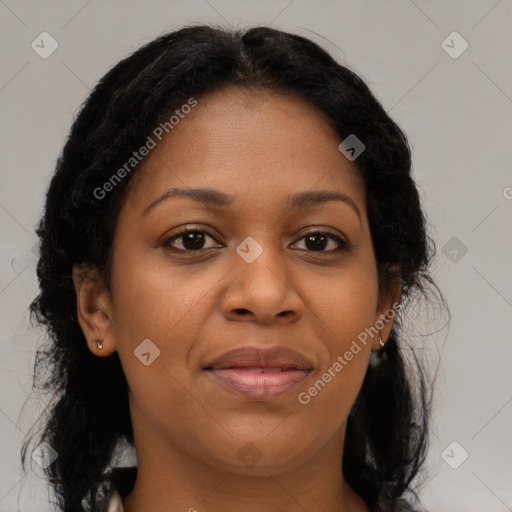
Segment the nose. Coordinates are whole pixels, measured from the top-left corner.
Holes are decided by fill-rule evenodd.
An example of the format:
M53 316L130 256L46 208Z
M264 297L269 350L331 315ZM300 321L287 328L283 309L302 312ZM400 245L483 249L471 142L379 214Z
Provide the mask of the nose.
M239 321L254 322L262 324L283 323L291 323L296 321L302 316L304 305L300 297L294 289L291 271L284 261L283 254L279 255L279 250L264 249L261 255L249 263L235 253L235 266L229 274L229 284L221 300L221 310L226 318L233 321Z

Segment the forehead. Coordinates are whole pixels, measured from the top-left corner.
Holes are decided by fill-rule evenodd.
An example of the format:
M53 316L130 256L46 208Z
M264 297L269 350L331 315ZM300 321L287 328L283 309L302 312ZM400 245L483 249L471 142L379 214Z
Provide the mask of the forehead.
M299 96L272 93L266 90L248 90L231 86L197 98L197 105L174 119L175 123L145 158L130 187L129 199L139 208L147 206L147 202L173 187L198 187L222 189L243 200L251 198L263 201L282 200L283 194L287 196L297 191L329 188L358 197L360 207L364 208L364 183L356 166L339 151L338 146L341 141L327 115Z

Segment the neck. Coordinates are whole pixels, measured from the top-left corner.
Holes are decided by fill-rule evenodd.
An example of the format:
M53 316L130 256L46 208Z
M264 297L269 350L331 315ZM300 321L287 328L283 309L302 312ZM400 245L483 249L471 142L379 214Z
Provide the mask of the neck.
M124 512L141 512L149 510L156 512L188 511L193 512L217 512L222 510L237 509L246 512L302 512L306 510L326 510L340 512L369 512L365 501L353 491L344 478L341 469L342 452L345 432L343 427L314 457L293 465L293 469L256 465L252 468L242 467L223 467L200 460L181 450L153 432L144 439L143 432L150 432L145 429L137 432L134 424L135 445L142 446L144 450L137 450L138 471L134 489L123 499Z

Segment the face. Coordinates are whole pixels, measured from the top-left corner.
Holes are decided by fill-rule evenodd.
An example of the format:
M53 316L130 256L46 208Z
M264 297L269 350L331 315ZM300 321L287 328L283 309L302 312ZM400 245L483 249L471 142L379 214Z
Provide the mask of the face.
M229 88L201 97L196 105L148 155L132 181L116 223L110 288L78 287L80 323L95 355L104 356L117 350L129 385L130 404L139 461L142 448L155 457L193 457L216 467L243 472L287 471L318 456L341 458L346 419L360 389L367 368L370 351L379 349L379 335L360 336L390 310L398 295L379 293L375 258L367 219L364 183L355 165L337 149L341 141L324 115L300 98ZM212 368L212 363L226 352L249 347L257 349L288 349L281 359L279 374L255 364ZM215 193L190 196L168 192L175 189L211 189ZM385 342L393 324L390 320L378 331ZM315 197L310 193L322 191L331 194L331 199ZM103 338L103 349L98 351L93 339ZM295 351L291 359L308 365L290 364L289 350Z

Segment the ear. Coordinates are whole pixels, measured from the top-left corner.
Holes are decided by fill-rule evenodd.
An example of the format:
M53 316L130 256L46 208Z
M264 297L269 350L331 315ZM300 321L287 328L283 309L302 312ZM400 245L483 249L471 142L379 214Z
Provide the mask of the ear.
M77 300L77 315L79 323L86 339L89 348L95 355L102 356L107 356L111 354L115 351L115 344L112 333L112 323L113 319L112 310L109 292L98 270L82 264L73 266L73 278ZM102 349L98 348L96 340L102 340Z
M379 295L374 324L376 330L378 330L378 334L373 339L372 346L372 350L379 351L381 347L379 336L384 345L388 339L394 323L401 297L402 284L398 267L390 267L390 276L385 281L384 289Z

